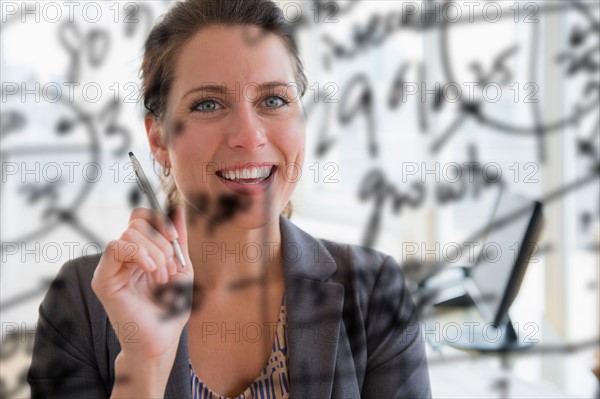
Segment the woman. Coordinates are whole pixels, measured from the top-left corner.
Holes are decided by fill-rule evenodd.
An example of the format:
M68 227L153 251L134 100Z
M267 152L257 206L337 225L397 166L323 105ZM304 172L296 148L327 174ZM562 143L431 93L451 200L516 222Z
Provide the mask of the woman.
M430 391L424 352L414 309L397 262L377 251L315 239L295 226L284 215L289 214L288 201L299 178L304 155L305 119L300 100L307 83L290 29L278 8L272 2L243 0L199 1L178 2L153 30L146 43L142 71L146 131L154 159L163 166L169 189L170 220L154 210L140 208L133 210L128 227L118 240L112 241L100 257L67 262L42 303L32 363L28 377L34 397L217 397L239 397L347 398L430 397ZM170 242L177 238L187 266L179 264Z

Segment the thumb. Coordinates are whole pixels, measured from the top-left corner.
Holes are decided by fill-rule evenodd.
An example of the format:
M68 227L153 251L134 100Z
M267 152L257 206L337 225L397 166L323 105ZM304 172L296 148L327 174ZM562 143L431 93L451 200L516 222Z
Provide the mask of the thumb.
M185 220L185 210L183 206L178 206L171 209L169 213L169 216L178 234L177 240L182 251L182 253L186 263L186 269L192 269L191 261L189 256L188 247L188 243L187 230Z

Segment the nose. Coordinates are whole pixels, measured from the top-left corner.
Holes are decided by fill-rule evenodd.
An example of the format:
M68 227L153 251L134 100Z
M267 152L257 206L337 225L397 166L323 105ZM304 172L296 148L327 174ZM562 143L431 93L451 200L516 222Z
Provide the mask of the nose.
M264 147L267 143L266 130L258 116L253 109L252 104L243 101L236 109L233 115L232 122L229 126L228 143L231 148L243 149L249 152L253 152Z

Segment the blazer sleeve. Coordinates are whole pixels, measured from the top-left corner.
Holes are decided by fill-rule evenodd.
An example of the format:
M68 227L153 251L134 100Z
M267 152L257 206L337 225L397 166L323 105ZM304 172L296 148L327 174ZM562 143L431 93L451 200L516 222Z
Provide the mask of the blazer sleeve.
M39 317L36 331L31 364L27 376L32 398L107 398L109 394L100 377L95 358L93 343L93 332L86 300L82 284L86 284L80 277L77 263L86 263L73 260L64 264L46 294L39 308Z
M432 398L424 346L420 331L419 322L414 304L406 287L403 274L399 265L392 257L387 255L377 277L369 305L366 323L367 341L367 367L361 398Z

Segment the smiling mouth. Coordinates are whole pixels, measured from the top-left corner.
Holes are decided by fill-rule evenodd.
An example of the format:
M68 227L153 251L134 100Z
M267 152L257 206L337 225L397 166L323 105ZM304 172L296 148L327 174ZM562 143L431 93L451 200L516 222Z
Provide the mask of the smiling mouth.
M276 169L276 165L269 165L267 166L254 166L232 170L224 171L217 171L216 175L225 180L244 185L258 184L265 181L271 177Z

